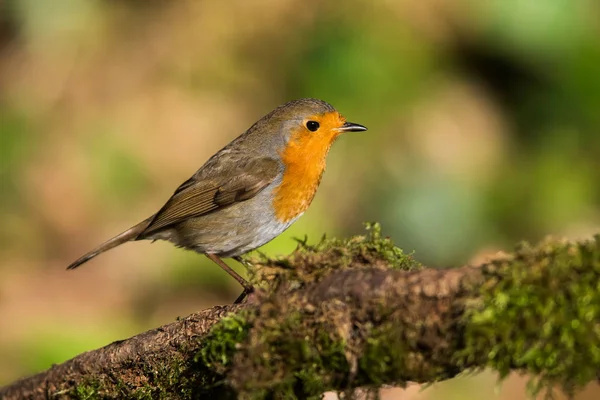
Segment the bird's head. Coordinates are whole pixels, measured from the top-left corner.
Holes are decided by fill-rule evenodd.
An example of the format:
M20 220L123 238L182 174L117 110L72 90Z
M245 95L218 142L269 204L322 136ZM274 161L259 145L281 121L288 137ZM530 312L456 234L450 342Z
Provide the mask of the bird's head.
M274 111L273 119L280 123L281 132L284 137L284 141L288 143L301 142L307 145L311 144L328 148L335 139L341 134L346 132L361 131L367 131L366 127L355 123L347 122L345 118L331 105L321 100L309 98L292 101L283 105Z

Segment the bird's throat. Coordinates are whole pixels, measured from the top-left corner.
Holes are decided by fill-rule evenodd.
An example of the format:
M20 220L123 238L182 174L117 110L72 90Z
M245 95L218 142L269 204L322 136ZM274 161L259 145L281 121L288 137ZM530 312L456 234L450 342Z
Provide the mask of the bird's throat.
M286 223L302 214L311 204L326 166L326 157L331 146L337 135L333 132L329 135L324 135L317 137L301 134L292 139L281 153L281 158L285 168L281 184L274 189L273 206L276 218L282 222Z

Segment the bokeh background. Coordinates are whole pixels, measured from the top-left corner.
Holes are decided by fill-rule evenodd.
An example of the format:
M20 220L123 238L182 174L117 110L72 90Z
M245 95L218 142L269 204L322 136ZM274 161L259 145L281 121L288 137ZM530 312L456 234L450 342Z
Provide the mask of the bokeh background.
M203 257L177 249L166 243L134 243L118 248L67 274L65 267L84 252L156 211L177 187L212 154L277 105L298 97L319 97L335 105L349 120L369 126L369 132L344 135L333 147L321 188L310 210L290 230L262 250L271 254L290 252L295 246L292 237L357 234L365 221L380 221L386 234L428 266L449 266L473 261L524 239L536 241L548 234L582 239L600 230L600 3L590 0L395 0L349 0L342 2L307 0L208 1L110 0L2 0L0 8L0 385L74 356L210 306L234 300L241 288ZM386 399L525 399L524 379L514 377L498 388L491 373L444 382L422 392L415 388L385 392ZM599 398L598 386L588 388L578 399Z

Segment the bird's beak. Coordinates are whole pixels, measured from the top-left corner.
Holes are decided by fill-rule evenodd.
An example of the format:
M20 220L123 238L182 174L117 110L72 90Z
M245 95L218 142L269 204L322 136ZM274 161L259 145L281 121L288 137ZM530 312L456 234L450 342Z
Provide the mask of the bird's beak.
M340 132L352 132L361 131L365 131L368 129L364 126L359 124L348 122L346 122L340 127L336 129Z

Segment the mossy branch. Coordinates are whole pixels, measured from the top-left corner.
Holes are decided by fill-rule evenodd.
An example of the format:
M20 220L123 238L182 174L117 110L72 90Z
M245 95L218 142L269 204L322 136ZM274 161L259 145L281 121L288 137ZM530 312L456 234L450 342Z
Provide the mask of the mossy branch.
M34 376L0 389L1 399L73 398L84 399L107 398L318 398L323 391L333 390L350 393L355 388L375 389L383 385L402 385L408 382L434 382L485 368L495 369L504 378L511 370L531 375L533 391L556 386L570 393L595 380L600 369L600 237L584 242L546 241L537 246L520 245L513 254L504 254L483 265L441 270L422 268L380 234L375 224L367 235L344 240L324 240L312 247L303 241L292 255L273 260L262 256L254 259L253 279L266 287L243 306L215 307L157 329L82 355Z

